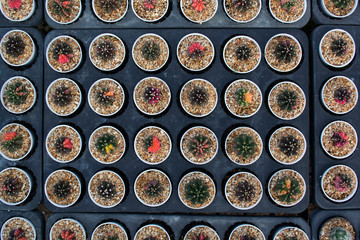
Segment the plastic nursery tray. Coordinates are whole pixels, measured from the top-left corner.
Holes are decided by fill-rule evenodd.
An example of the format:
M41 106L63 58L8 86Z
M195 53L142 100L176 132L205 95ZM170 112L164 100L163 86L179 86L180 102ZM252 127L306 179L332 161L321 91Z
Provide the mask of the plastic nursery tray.
M322 210L319 209L315 211L311 214L310 221L312 232L312 239L314 240L318 240L319 238L319 233L320 229L325 222L325 221L334 217L342 217L346 219L351 223L354 228L356 235L358 236L360 229L360 220L358 217L360 213L360 211L358 210ZM358 237L355 238L358 239Z
M36 208L42 199L42 130L43 126L42 122L43 106L43 57L44 53L43 48L43 36L38 30L30 28L18 28L30 34L35 43L37 52L33 61L30 66L18 67L11 67L5 63L1 58L0 60L1 86L10 78L16 76L23 76L29 79L33 84L36 90L37 96L35 104L28 112L19 115L10 113L1 105L0 108L0 122L1 128L6 125L13 122L21 123L29 129L33 133L35 141L33 149L25 159L18 161L8 161L0 155L0 169L2 170L8 167L12 167L16 166L29 171L33 181L33 188L27 200L20 205L14 206L9 206L0 202L0 210L17 210L28 211ZM16 28L0 28L0 35L1 37L7 32Z
M22 217L27 219L34 225L36 233L36 239L41 240L45 239L44 238L44 220L43 216L40 211L35 210L37 211L28 211L24 212L18 211L0 211L0 227L9 219L13 217Z
M343 115L336 115L329 112L322 103L321 96L321 90L326 81L332 77L340 75L345 76L353 80L358 89L360 88L356 79L359 79L360 75L358 68L360 61L359 55L357 53L352 62L346 68L334 69L327 67L321 60L319 54L319 44L323 35L330 30L336 28L344 29L351 34L355 41L356 47L356 51L358 51L360 32L360 27L350 26L341 26L337 27L331 26L322 26L315 29L312 34L313 56L313 67L312 71L313 77L312 87L313 105L313 145L314 173L315 195L314 193L316 203L322 208L327 209L352 209L359 208L360 200L360 194L358 190L353 198L346 202L342 203L338 203L332 202L326 198L321 189L321 176L326 170L328 168L334 165L343 164L349 166L356 172L357 176L360 176L360 163L358 159L360 158L360 152L358 148L355 151L351 156L343 160L336 160L327 155L325 151L322 149L320 139L321 133L325 126L329 123L336 120L341 120L349 122L354 127L358 135L360 130L360 116L358 113L360 110L360 105L358 102L352 111Z
M179 239L183 239L188 229L195 225L193 223L210 225L215 229L221 239L227 239L231 232L237 225L246 223L255 225L262 231L268 240L274 233L278 227L291 225L299 227L306 232L309 237L310 235L310 228L304 219L297 217L256 217L234 216L208 216L186 215L168 215L136 214L112 214L66 213L58 213L50 216L46 223L46 229L45 233L46 239L49 239L50 230L52 225L58 220L64 218L73 218L82 223L86 231L87 237L90 237L96 226L105 221L111 221L120 222L125 228L129 239L134 239L137 230L146 223L146 224L155 223L162 223L165 228L168 232L172 240Z
M180 7L180 0L169 0L169 8L167 14L158 22L152 23L148 23L141 20L136 16L131 7L131 0L128 0L128 9L126 14L123 19L115 23L106 23L97 18L92 9L92 0L82 0L83 9L79 19L73 23L69 24L58 24L50 19L45 11L45 20L53 29L93 29L126 28L172 28L170 29L179 28L289 28L301 28L307 24L310 19L311 11L310 0L307 0L307 8L303 17L295 23L285 24L278 21L271 15L268 5L269 0L262 0L262 8L258 16L252 21L248 23L239 23L232 20L226 15L223 4L223 0L218 0L218 8L216 13L212 19L202 24L194 23L186 19L182 13Z
M305 34L299 30L225 30L201 29L196 31L204 34L210 38L216 48L214 61L208 70L196 74L189 72L182 68L176 58L176 47L180 39L187 34L195 31L188 29L167 30L161 29L150 31L160 35L168 42L171 50L169 62L161 72L151 73L146 73L137 67L130 56L129 50L137 38L148 30L112 30L106 31L117 35L125 42L127 57L120 70L109 73L105 73L98 70L90 62L87 51L93 38L105 31L97 30L56 30L49 33L45 39L45 47L53 38L62 34L66 34L76 37L82 46L84 57L79 70L64 75L53 71L46 62L44 68L45 90L53 80L62 77L67 77L76 81L82 90L83 102L78 112L73 116L66 118L59 117L54 114L45 105L44 114L44 136L56 125L64 123L70 124L80 131L83 139L83 151L78 159L68 164L56 163L44 150L44 179L55 170L66 167L74 169L84 178L83 187L85 191L74 206L62 209L52 205L48 200L44 200L47 207L54 212L188 212L225 212L238 213L243 212L232 207L227 201L224 195L223 190L225 183L224 178L230 172L237 169L246 169L255 173L262 183L264 190L263 198L256 207L245 212L268 213L292 212L296 213L304 211L307 207L309 202L308 191L302 201L293 207L285 208L275 205L267 194L267 181L275 171L286 168L296 169L304 178L308 189L309 169L309 155L308 150L302 160L292 166L281 165L272 159L267 149L267 142L271 133L277 128L284 125L293 125L301 131L309 141L309 111L307 106L301 116L291 121L284 121L275 117L267 107L267 96L272 86L280 80L289 79L299 84L308 97L308 40ZM303 59L296 71L288 74L279 74L270 69L263 56L257 69L249 74L244 75L232 73L224 64L222 60L222 50L227 40L236 35L244 34L254 38L263 50L267 41L274 35L282 32L286 32L293 35L301 42L304 54ZM105 209L96 206L89 197L87 192L87 184L92 176L98 171L107 167L113 168L122 172L126 177L126 183L127 193L122 203L113 208ZM249 126L258 131L262 138L265 146L261 158L255 163L246 167L240 167L229 160L226 156L224 149L225 138L230 131L239 126ZM215 181L217 192L212 204L201 210L192 210L181 203L177 191L178 184L182 176L187 170L200 168L209 173ZM219 99L217 107L209 116L200 119L189 116L183 111L179 101L179 92L184 83L193 78L203 78L212 82L217 89ZM242 78L247 78L258 84L264 97L262 107L256 115L247 119L240 119L232 116L226 109L223 98L226 87L235 80ZM199 167L187 161L181 154L179 146L182 134L193 125L204 125L213 130L219 140L219 150L215 158L209 163ZM133 91L136 84L142 79L151 76L162 78L170 87L172 94L172 98L169 108L158 117L149 117L142 114L138 111L133 101ZM167 160L156 166L147 165L137 158L133 147L134 139L139 130L148 125L157 125L165 129L169 134L173 144L172 152ZM88 141L91 134L98 126L110 124L120 128L125 136L127 148L123 158L115 164L109 165L100 164L92 158L88 149ZM152 167L162 169L171 179L173 188L172 195L167 203L157 208L147 207L139 202L136 198L133 187L134 182L139 173ZM114 78L121 83L126 94L126 100L122 110L113 117L101 117L91 110L86 100L88 91L93 82L104 77Z
M35 0L35 10L32 16L28 19L24 21L16 22L8 20L0 11L0 26L3 27L31 27L29 26L35 27L41 24L43 20L44 4L44 0Z

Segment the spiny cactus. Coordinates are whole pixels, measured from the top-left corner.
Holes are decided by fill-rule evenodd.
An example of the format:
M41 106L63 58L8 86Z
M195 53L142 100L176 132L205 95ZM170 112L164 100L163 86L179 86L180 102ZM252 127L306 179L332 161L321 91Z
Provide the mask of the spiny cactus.
M53 57L55 60L62 64L68 63L73 56L73 49L71 45L66 42L57 42L52 50L53 56Z
M253 96L248 89L243 88L239 88L235 93L235 97L236 101L240 106L245 107L249 105L252 101Z
M17 82L9 84L6 91L7 100L11 103L18 105L25 103L26 100L29 93L23 84L19 81L17 81Z
M146 87L144 91L143 96L146 102L152 104L154 104L159 102L162 96L160 89L153 87Z
M192 105L196 105L200 106L206 104L208 100L209 96L208 92L204 89L199 87L196 87L190 92L189 97L190 101Z
M243 158L247 159L252 156L256 152L257 146L256 142L254 141L253 137L250 136L246 134L241 134L234 139L234 144L233 148L236 153L239 157L243 157Z
M280 0L280 4L283 9L288 12L289 12L294 8L296 4L296 0Z
M6 133L2 142L2 147L8 151L10 152L14 152L21 149L22 148L23 140L23 136L15 131L11 131Z
M154 9L155 7L156 1L154 0L143 0L143 2L145 9L150 10Z
M336 102L341 104L342 105L343 105L348 102L351 98L351 93L348 89L341 87L334 91L334 98Z
M24 53L25 48L25 44L23 40L20 36L10 36L6 42L4 43L5 49L5 53L13 57L18 57Z
M346 7L350 6L351 2L351 0L332 0L332 3L333 1L335 7L338 8L343 9L341 10L348 8Z
M146 195L150 197L155 197L160 195L163 190L163 188L161 184L158 180L152 180L148 181L144 188L145 190Z
M72 188L69 182L70 181L64 180L59 180L53 187L53 194L59 199L64 199L71 194Z
M63 230L58 237L58 240L75 240L76 238L75 233L73 231L66 229L68 230Z
M281 62L290 63L295 56L296 56L296 48L295 46L291 44L291 42L287 40L288 41L281 41L276 45L275 50L275 56L277 60Z
M159 58L160 54L160 48L159 44L158 44L154 41L146 41L142 47L141 51L144 58L149 61L153 61Z
M113 43L112 43L108 41L102 41L104 42L100 42L96 48L97 53L96 53L99 58L103 61L107 61L111 60L115 57L116 53L116 48Z
M298 151L300 148L299 140L294 137L295 136L289 135L291 136L285 136L280 139L279 147L281 152L285 154L288 157L295 155L298 155Z
M9 232L9 238L6 240L26 240L25 234L26 235L25 231L20 227L21 228L18 228L14 229Z
M101 7L104 11L108 13L112 13L114 10L119 9L121 4L124 1L120 0L100 0L99 2Z
M205 3L203 0L192 0L192 5L191 5L194 10L198 12L201 12L202 11L206 8Z
M20 192L22 185L18 178L9 177L3 182L2 186L1 191L2 189L3 194L13 196Z
M340 57L341 56L345 55L347 52L348 48L347 44L348 44L344 39L340 38L341 39L334 39L332 43L331 44L331 48L332 52L336 54L336 56Z
M144 141L144 148L150 153L155 153L160 150L161 144L161 143L157 136L148 136Z
M250 183L246 180L239 182L235 189L235 196L241 201L249 202L253 200L251 199L254 199L255 195L255 187Z
M334 177L333 182L334 180L334 186L336 190L340 192L344 192L347 191L348 188L351 187L352 184L351 183L352 181L350 177L347 176L349 175L343 174L338 174Z
M10 8L14 10L19 10L22 5L22 0L8 0L7 2Z
M193 237L193 240L209 240L209 237L204 233L202 232Z
M281 110L284 110L290 112L294 110L297 107L298 103L298 97L295 91L292 91L286 90L279 94L278 98L277 103Z
M211 146L211 142L208 137L200 134L198 134L189 142L189 146L188 147L191 153L195 156L197 156L202 157L204 154L209 152Z
M117 139L115 136L108 133L106 133L104 134L98 138L95 145L97 150L102 154L104 155L108 155L112 154L115 148L117 148L118 144L117 143Z
M245 61L251 58L252 56L252 50L247 44L243 44L243 45L238 46L235 51L235 55L237 59L241 61ZM248 2L248 0L247 0L241 0L239 1Z
M73 5L72 0L54 0L52 3L52 7L55 14L59 16L69 17L71 13Z
M277 196L281 202L285 202L289 204L290 203L296 200L296 196L300 194L301 194L300 186L299 185L299 181L295 179L291 179L287 177L285 177L277 181L275 188L275 192L277 193Z
M204 54L204 48L201 44L197 42L193 42L193 44L192 42L188 48L188 53L190 57L196 59L200 59Z
M56 88L52 97L53 99L54 104L58 105L60 107L64 107L69 105L72 101L72 93L69 87L63 85Z
M191 179L185 186L185 198L190 201L191 201L192 204L203 204L210 195L209 192L209 188L206 184L204 180L200 179Z
M348 143L348 137L345 132L335 132L331 138L331 140L333 144L333 146L342 148L343 147Z
M97 187L98 193L102 198L106 199L110 199L114 197L117 193L115 185L111 182L107 181L102 181L100 185Z
M240 11L245 12L252 8L253 7L253 3L252 0L232 0L232 3L234 7Z
M70 153L72 149L72 146L71 139L67 137L63 136L59 137L58 137L55 142L55 148L56 152L61 154L65 155Z
M99 104L104 107L110 106L114 103L115 99L115 92L109 88L107 87L106 87L96 92L96 98Z
M352 239L352 237L349 231L346 229L342 227L333 227L335 228L331 229L330 234L329 233L330 240L348 240Z

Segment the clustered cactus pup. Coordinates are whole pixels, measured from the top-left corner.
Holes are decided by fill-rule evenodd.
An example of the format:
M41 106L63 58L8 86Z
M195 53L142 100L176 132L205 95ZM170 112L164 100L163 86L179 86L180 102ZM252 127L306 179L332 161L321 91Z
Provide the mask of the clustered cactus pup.
M205 225L201 225L197 224L187 231L184 237L184 240L220 240L220 238L217 232L211 227Z
M92 0L92 9L95 14L97 18L106 23L112 23L120 21L126 14L128 9L128 0Z
M251 224L247 224L243 223L245 224L241 224L235 227L230 234L229 239L230 240L254 240L252 239L260 240L264 240L266 239L264 233L257 227Z
M91 239L96 240L128 240L128 236L126 231L122 225L116 222L106 222L102 223L96 227L91 236Z
M254 20L259 14L261 10L262 6L262 5L261 1L257 0L224 0L223 3L225 12L230 19L236 22L241 23L247 23Z
M79 17L81 13L82 9L82 4L80 0L46 0L45 3L45 7L47 15L51 20L58 24L70 24L76 21Z
M55 222L51 227L49 237L50 240L86 240L86 233L85 229L81 223L75 219L71 218L62 218Z
M158 224L148 224L143 226L137 230L135 236L134 235L134 240L153 240L157 239L166 240L170 240L170 238L169 234L164 227L161 226L160 223Z
M17 216L7 219L3 224L1 228L1 239L14 240L36 240L37 235L36 232L34 224L29 220L26 218L18 216Z
M216 12L218 7L218 1L212 0L193 0L189 1L181 0L180 3L180 8L183 15L184 15L186 19L194 23L202 24L212 19Z

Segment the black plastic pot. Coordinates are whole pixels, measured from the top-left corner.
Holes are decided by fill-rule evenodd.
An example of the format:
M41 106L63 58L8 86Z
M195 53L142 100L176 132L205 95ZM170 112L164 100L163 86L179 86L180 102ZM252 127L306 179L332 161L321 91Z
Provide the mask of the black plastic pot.
M41 24L43 21L44 6L44 2L41 0L35 0L35 9L33 14L29 19L22 21L12 21L8 19L0 12L0 26L3 27L35 27L41 25Z

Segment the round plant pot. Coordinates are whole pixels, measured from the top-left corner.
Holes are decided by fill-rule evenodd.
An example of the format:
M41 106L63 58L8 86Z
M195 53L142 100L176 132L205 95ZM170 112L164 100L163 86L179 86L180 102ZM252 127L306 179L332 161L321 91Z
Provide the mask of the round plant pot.
M221 239L216 231L211 227L204 225L196 225L186 232L185 236L184 236L183 240L189 240L194 239L192 235L193 235L193 231L195 235L197 233L195 232L204 233L204 232L208 233L207 236L210 235L212 236L207 239L215 240L219 240Z
M350 239L355 240L356 238L356 234L354 228L354 227L350 221L345 218L341 217L330 217L332 218L326 220L321 226L318 232L318 239L320 240L324 240L331 239L330 234L333 230L337 228L341 228L348 232L350 236L350 238L344 238L349 240Z
M299 237L297 236L301 235L299 239L304 240L309 240L309 238L305 232L301 229L297 227L287 226L279 229L276 233L273 238L273 240L281 240L285 238L282 238L287 236L280 236L283 235L290 234L294 236L295 237ZM289 236L287 237L291 237L293 236ZM295 233L296 232L298 233Z
M120 233L118 237L122 240L128 240L128 236L126 231L121 225L121 224L111 221L110 222L106 222L102 223L95 228L91 236L91 240L98 240L102 239L99 237L104 237L104 235L109 234L109 232L105 233L97 233L103 229L101 228L106 228L107 225L113 225L113 228L116 227ZM117 230L114 230L114 229L110 232L113 233Z
M137 13L136 8L134 5L135 3L135 1L138 2L143 2L138 0L131 0L131 5L133 12L138 19L145 22L152 23L156 22L160 20L165 16L168 11L169 5L169 0L166 0L166 4L165 11L162 11L164 12L156 17L157 18L152 19L148 19L141 16ZM156 7L157 6L153 7L156 8ZM161 2L160 0L159 2ZM140 3L136 3L138 4Z
M100 20L106 23L114 23L119 21L124 18L128 10L128 0L124 0L126 1L126 4L125 9L121 10L124 12L122 14L118 14L120 15L116 18L109 20L105 19L101 17L99 12L97 10L96 12L95 2L97 0L92 0L91 6L92 4L92 9L96 17ZM124 6L122 6L119 8L124 8Z
M212 19L216 13L218 9L218 1L216 0L211 0L207 2L212 2L212 4L215 4L213 12L209 17L202 19L201 18L199 19L192 18L187 15L186 12L190 11L188 10L184 11L185 7L184 2L186 0L180 0L180 8L182 13L185 17L185 18L191 22L195 23L202 24Z
M9 229L8 225L14 224L17 227L23 230L24 234L26 235L30 235L30 238L25 238L28 240L35 240L36 238L36 231L34 226L32 222L27 219L23 217L13 217L9 219L2 225L1 230L1 239L9 239L10 237L10 233L14 228L11 230ZM28 225L29 226L24 226L24 225ZM30 230L28 229L29 227L30 229Z
M246 229L250 229L251 233L254 234L253 236L252 234L253 238L255 234L257 240L264 240L266 239L264 233L257 227L253 225L249 224L241 224L232 230L232 231L229 236L228 240L238 240L239 238L238 234L240 234L246 232Z
M320 0L320 6L322 11L328 16L334 18L340 19L348 17L352 14L353 14L356 9L358 4L358 0L354 0L354 5L353 7L347 14L343 15L337 15L331 12L327 9L325 5L324 0Z
M224 0L223 2L224 10L227 16L232 20L239 23L247 23L252 21L256 18L257 18L259 14L261 11L262 5L262 1L258 0L254 0L256 1L258 6L258 10L255 15L246 20L242 20L234 18L237 17L242 17L241 14L235 14L239 12L233 12L229 13L230 9L227 8L227 0Z
M53 21L58 24L65 25L70 24L76 21L80 16L82 12L82 5L81 0L78 0L79 5L78 9L78 13L74 16L72 17L74 18L69 21L61 21L61 17L60 20L56 20L52 15L49 10L50 0L46 0L45 3L45 8L47 16Z
M21 18L17 19L15 19L10 16L6 13L6 8L9 8L6 6L5 8L1 2L0 4L0 10L4 17L10 21L13 22L22 22L27 20L34 14L36 6L36 1L32 0L31 1L32 7L28 14L25 16ZM15 12L17 11L16 9Z
M138 240L145 239L148 237L154 237L158 239L165 240L170 240L170 237L167 231L161 226L157 224L147 224L136 231L136 233L134 237L134 240ZM156 236L156 237L152 235L154 232L162 237ZM150 231L151 235L149 233Z
M66 221L66 223L64 225L72 231L76 233L74 230L79 230L81 231L83 236L80 237L76 236L76 239L79 240L86 240L86 231L82 224L77 220L72 218L62 218L64 219L60 219L53 224L50 230L49 236L49 240L54 240L58 239L58 235L62 232L59 232L59 234L56 234L56 232L54 232L57 226L57 225L61 223L61 221ZM73 229L76 228L78 229ZM61 229L64 230L66 229ZM71 226L72 225L74 226Z
M307 5L307 0L302 0L303 4L303 10L301 14L295 18L292 19L288 21L283 19L280 19L273 10L273 8L271 6L271 1L273 0L269 0L269 9L272 16L273 17L278 21L282 23L287 24L295 23L301 20L305 14L306 13ZM295 8L297 7L295 6L294 6Z

